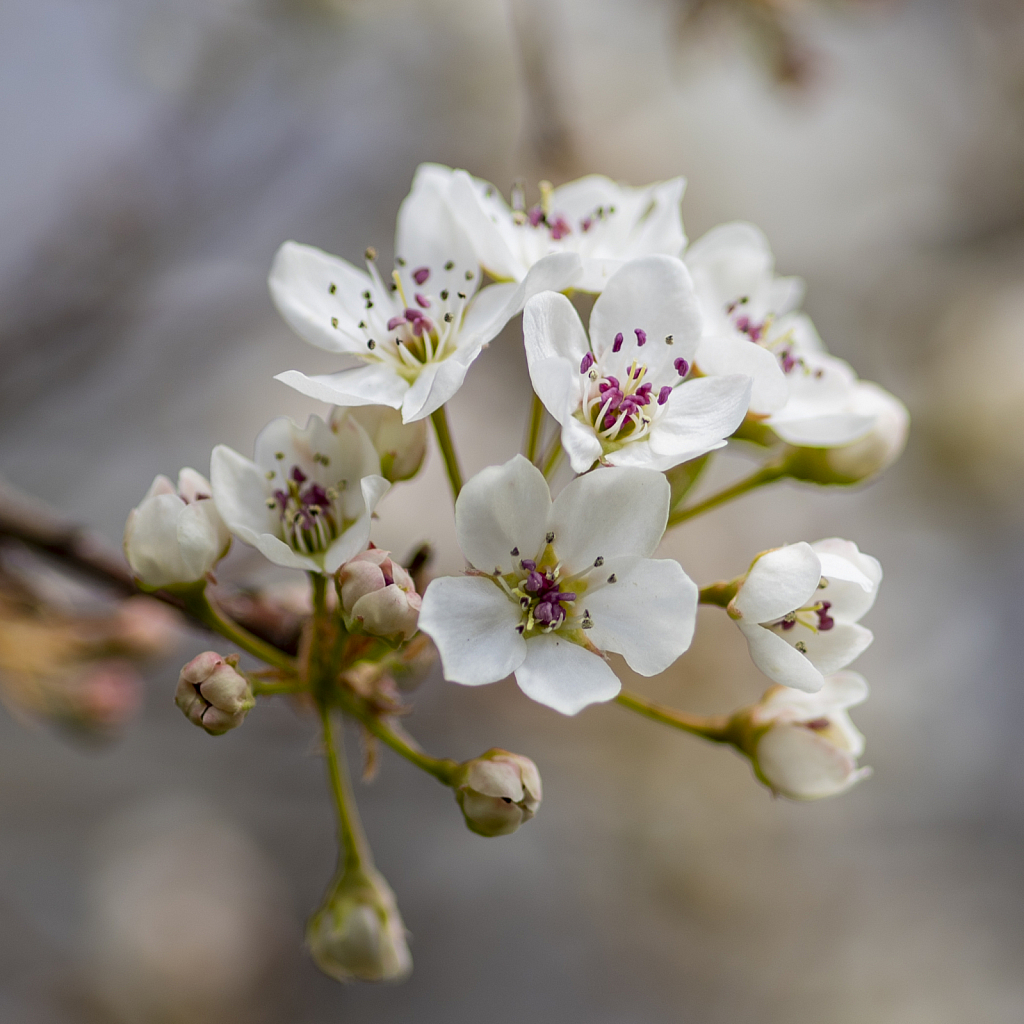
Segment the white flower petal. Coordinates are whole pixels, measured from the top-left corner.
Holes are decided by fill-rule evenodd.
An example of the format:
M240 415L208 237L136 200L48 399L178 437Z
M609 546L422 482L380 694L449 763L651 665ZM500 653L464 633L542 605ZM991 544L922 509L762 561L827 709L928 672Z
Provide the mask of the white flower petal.
M358 352L362 344L355 339L362 335L357 326L364 301L361 294L372 286L370 276L347 262L311 246L290 241L283 244L277 252L269 277L269 287L272 298L283 318L304 340L330 352Z
M548 528L555 533L554 548L561 562L573 572L582 571L598 557L609 559L624 555L650 556L661 541L667 523L670 489L664 475L650 470L612 467L599 469L573 480L565 487L552 504Z
M751 624L778 620L790 612L805 606L817 590L821 575L819 558L808 543L800 542L767 552L755 560L731 605L732 609L740 614L745 622Z
M447 402L458 391L465 379L469 366L481 352L480 346L471 351L462 350L440 363L430 363L425 366L417 379L407 393L402 404L403 423L412 423L426 418Z
M844 446L864 436L871 428L874 421L872 417L850 413L839 413L809 417L804 419L778 419L771 417L768 422L771 427L781 439L792 445L810 447L827 447Z
M282 540L273 534L265 533L256 535L251 541L239 531L239 537L252 545L271 562L282 567L296 569L309 572L322 572L322 565L314 558L298 554Z
M176 490L178 494L186 501L191 503L204 498L210 498L212 494L212 488L210 483L204 476L193 469L186 467L179 471Z
M596 354L611 353L617 332L625 336L620 355L626 362L637 356L647 365L651 379L659 377L664 368L680 357L693 361L701 335L701 316L689 273L681 260L667 256L654 255L631 261L614 274L595 303L591 314L589 329L591 346ZM642 329L647 335L646 344L640 349L635 329ZM672 344L665 343L668 337L672 338Z
M380 364L368 364L325 375L307 376L299 371L291 370L276 375L275 379L309 397L337 406L384 405L399 409L410 385L387 366Z
M676 561L639 558L626 556L606 562L600 571L602 581L614 572L617 581L582 595L576 606L585 606L594 623L587 636L598 648L621 654L633 670L644 676L652 676L664 671L689 647L694 631L698 598L697 587Z
M225 526L212 500L202 500L185 506L178 515L176 527L177 540L181 561L191 580L199 580L210 570L225 547L228 539Z
M213 451L211 458L211 479L214 500L221 517L230 531L244 541L255 546L257 537L263 534L274 534L279 528L279 517L276 510L268 508L266 504L270 489L262 469L227 446L219 445Z
M470 564L482 572L508 574L523 558L534 559L543 549L551 503L549 489L542 473L520 454L503 465L488 467L467 482L460 493L455 509L456 529L459 545ZM512 549L518 549L519 555L511 555Z
M555 634L537 636L526 642L526 659L515 671L516 681L525 694L532 699L566 715L574 715L590 704L612 700L621 689L621 684L610 667L602 658Z
M883 575L881 566L875 558L861 552L855 543L838 538L830 538L816 542L812 546L822 562L822 573L829 581L828 591L821 596L832 603L831 614L840 621L857 622L874 604Z
M641 217L624 248L623 259L630 259L649 254L659 253L672 256L680 256L685 248L686 241L680 209L686 181L682 176L662 182L655 183L643 190L645 203Z
M148 586L159 587L178 582L186 582L199 577L192 576L182 557L177 538L177 521L187 505L175 494L160 493L146 498L130 513L125 531L125 553L133 572Z
M448 201L473 242L478 259L492 276L500 280L522 280L528 268L524 267L511 246L511 214L496 190L486 182L473 179L463 169L453 172L452 182L448 193ZM491 198L486 197L487 190L491 190Z
M580 397L578 383L578 366L574 368L567 359L554 357L530 360L528 366L534 390L547 410L558 422L563 423L572 418L572 412L579 406ZM597 455L600 455L600 444L591 430L590 433L597 448Z
M439 651L446 680L467 685L479 685L498 681L519 668L527 654L527 644L515 629L521 617L519 609L490 579L470 577L444 577L433 580L425 592L419 616L419 627L432 638Z
M788 382L776 357L772 352L747 338L731 334L715 334L702 339L695 361L703 374L710 376L722 376L732 374L745 374L752 379L750 410L758 414L768 414L784 408L789 395Z
M752 660L763 673L777 683L813 693L821 689L824 681L822 674L807 657L799 652L785 640L769 629L742 621L737 623L747 642Z
M748 376L732 375L701 378L686 382L674 390L668 399L663 413L655 422L650 435L651 448L656 455L672 455L677 463L697 457L719 446L720 442L734 432L743 420L749 404L751 380Z
M149 489L144 496L143 500L161 494L177 494L178 490L170 479L164 475L160 474L155 477Z
M767 731L756 747L757 766L774 790L792 799L812 800L839 795L850 788L868 774L866 769L857 770L855 758L834 746L811 730L799 725L778 725Z
M566 410L561 417L554 416L562 422L561 444L569 459L572 470L576 473L586 473L602 455L602 446L595 433L572 415L571 410ZM569 366L569 374L573 372Z
M830 675L844 668L859 656L873 641L873 632L858 624L837 622L830 630L814 633L798 625L790 631L794 642L801 641L806 648L806 656L824 676Z
M326 573L333 574L347 561L367 548L369 541L372 522L372 513L381 499L390 489L391 484L379 475L369 475L359 480L359 488L363 507L358 518L333 541L323 556L323 568Z
M586 333L575 308L567 297L555 292L544 292L530 299L524 308L523 321L523 338L528 362L532 369L533 363L555 357L564 358L578 370L581 362L590 349Z

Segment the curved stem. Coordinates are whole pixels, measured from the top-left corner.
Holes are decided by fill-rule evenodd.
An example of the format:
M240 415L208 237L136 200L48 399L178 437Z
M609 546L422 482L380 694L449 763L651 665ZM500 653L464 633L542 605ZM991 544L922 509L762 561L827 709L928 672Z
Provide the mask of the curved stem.
M183 598L186 610L200 621L229 640L243 650L270 665L293 674L297 667L294 659L277 648L251 633L224 615L207 597L204 585L200 584Z
M451 436L448 424L445 405L443 405L430 415L439 447L444 460L447 474L454 498L457 499L463 485L462 475L457 456Z
M524 453L526 458L536 464L537 453L544 412L544 407L538 395L534 393L532 397L531 410Z
M735 596L744 577L739 577L734 580L726 582L718 582L699 588L699 603L727 608Z
M448 787L452 784L454 773L459 766L454 760L435 758L425 753L411 737L395 723L389 723L378 716L348 709L347 703L342 706L360 720L370 733L377 737L394 751Z
M689 507L676 511L669 516L668 527L672 527L713 509L766 484L771 483L786 475L784 467L778 463L772 463L761 468L749 476L728 487Z
M622 690L616 699L619 704L642 716L714 742L727 743L732 741L731 716L705 716L687 713L656 703L630 691Z
M345 870L355 870L372 865L372 855L360 820L348 777L347 767L344 758L342 730L338 730L338 749L336 749L329 707L321 702L319 706L328 771L338 822L339 843Z

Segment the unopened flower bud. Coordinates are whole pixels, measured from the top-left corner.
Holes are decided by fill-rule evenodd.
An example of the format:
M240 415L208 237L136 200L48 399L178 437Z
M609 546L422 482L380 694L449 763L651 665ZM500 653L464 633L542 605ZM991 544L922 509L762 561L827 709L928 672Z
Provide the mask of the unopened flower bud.
M795 447L786 458L786 474L792 478L820 484L852 485L873 477L893 464L905 448L909 427L909 414L903 403L877 385L869 382L857 382L855 398L855 412L875 416L874 424L866 435L847 445L827 448Z
M423 419L408 424L403 423L401 411L385 406L360 406L347 408L336 408L332 413L330 421L332 429L347 415L358 422L369 436L380 458L382 476L391 483L410 479L419 471L425 456L427 441L427 420Z
M307 923L306 943L318 967L329 976L343 982L354 980L375 981L398 981L409 974L412 962L405 935L405 929L393 892L382 876L372 867L346 871L333 885L321 907Z
M198 655L181 670L174 702L192 722L212 735L220 735L240 725L248 712L256 704L249 682L235 669L234 658L225 658L211 651Z
M185 468L179 473L177 489L167 477L157 476L139 507L131 510L126 523L123 540L126 557L134 573L141 583L153 589L199 582L226 553L230 542L230 535L214 504L211 486L208 481L194 470Z
M542 786L538 770L532 759L494 747L482 755L462 764L453 784L457 800L470 830L482 836L491 837L512 834L524 822L533 817L539 807L542 797Z
M847 671L828 677L819 692L810 694L782 686L771 687L757 705L737 713L733 718L737 747L750 758L755 774L775 793L795 800L808 801L839 795L872 773L870 768L858 768L857 760L864 750L864 737L851 723L846 709L867 699L868 686L859 674Z
M343 613L350 628L354 626L371 635L394 639L408 640L416 633L421 602L412 579L403 567L391 559L389 552L374 547L356 556L340 567L337 576L337 585Z

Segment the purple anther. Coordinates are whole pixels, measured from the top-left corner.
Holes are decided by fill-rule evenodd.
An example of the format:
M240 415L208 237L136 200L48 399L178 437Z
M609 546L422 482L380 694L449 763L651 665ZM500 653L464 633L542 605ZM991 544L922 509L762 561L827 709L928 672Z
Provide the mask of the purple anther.
M382 573L386 586L390 586L394 584L394 580L392 576L387 573L382 571Z
M560 606L551 604L544 602L540 602L535 608L533 614L535 620L543 626L547 626L561 619L564 614Z
M756 342L760 340L763 330L763 325L754 325L756 326L751 326L747 332L752 341Z
M545 582L543 575L535 570L530 572L527 580L524 585L524 589L532 593L536 593L544 588Z
M740 316L735 321L736 328L741 332L748 333L751 326L750 318L746 316Z
M406 320L412 322L421 318L424 316L423 312L419 309L411 307L404 310L404 316Z
M665 385L660 389L658 399L658 404L663 405L667 402L672 393L673 389L671 386Z
M645 371L646 368L643 366L637 366L633 373L633 380L639 380Z
M644 405L649 404L651 393L653 389L653 386L649 381L640 386L635 393L635 398L638 403Z
M295 483L302 484L307 478L306 474L297 466L293 466L291 472L291 478Z
M594 222L592 217L588 216L581 221L581 231L584 233L588 232L592 226Z
M613 413L609 413L605 415L602 425L603 429L610 429L616 423L616 417Z
M413 322L412 327L413 334L418 337L433 330L433 324L431 320L424 316L422 316Z
M520 564L522 569L527 572L533 572L536 568L536 562L530 559L521 559Z
M637 343L638 347L642 347L646 343L647 339L647 335L645 331L639 328L634 330L637 339Z
M785 373L789 373L798 365L798 360L792 355L792 350L787 348L781 353L782 359L782 367Z
M538 205L530 209L527 215L530 226L535 228L541 224L545 218L542 207Z
M613 346L613 352L619 352L623 343L623 334L620 332L615 335Z
M557 594L557 600L560 602L575 602L577 598L576 592L564 592Z
M620 386L618 379L612 376L609 376L602 381L599 386L600 393L603 393L611 389L619 390Z
M561 239L572 232L571 225L561 216L557 216L552 224L550 224L550 231L552 239L556 241Z
M785 619L780 622L781 627L784 631L788 631L794 627L796 623L796 619Z
M594 365L594 358L591 352L587 352L584 356L581 362L580 369L580 374L586 374L590 368Z
M828 610L831 606L831 602L823 601L817 611L818 621L818 627L820 631L827 631L832 629L835 624L834 619L828 615Z
M414 297L419 306L424 309L430 308L431 304L427 298L420 293L416 293Z
M320 484L312 483L301 497L302 503L307 506L312 506L329 507L330 501L324 488Z
M412 276L417 285L422 286L428 279L430 275L430 270L427 266L422 266L413 271Z
M685 358L680 357L675 359L673 365L680 377L685 377L689 371L690 366Z
M281 507L282 512L288 503L289 496L284 490L274 490L274 497Z
M823 717L808 721L803 724L805 727L814 731L822 731L828 728L831 724L828 718Z
M406 318L403 314L398 316L395 316L389 319L387 323L387 330L390 331L394 330L407 322Z

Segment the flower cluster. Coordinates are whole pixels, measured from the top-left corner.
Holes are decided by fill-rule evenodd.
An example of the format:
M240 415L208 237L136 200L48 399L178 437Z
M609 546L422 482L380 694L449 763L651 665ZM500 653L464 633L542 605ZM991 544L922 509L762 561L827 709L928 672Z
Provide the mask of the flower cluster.
M395 896L375 868L354 807L332 719L339 712L363 726L371 776L381 742L452 789L469 830L486 837L507 835L537 814L543 791L532 760L496 747L466 763L427 755L398 724L407 691L437 653L445 679L471 687L514 677L523 694L567 716L607 701L738 750L771 792L801 801L839 794L869 773L856 764L865 744L846 712L868 695L865 681L847 668L873 639L861 621L873 605L883 573L878 562L844 539L792 543L758 554L742 577L697 587L676 559L656 556L666 531L752 489L786 478L833 486L859 483L887 468L901 452L909 421L902 403L829 354L800 304L802 283L776 275L768 242L751 224L723 224L688 247L681 218L682 178L633 189L595 175L555 188L543 181L533 205L518 186L507 203L494 187L462 171L425 163L399 211L393 265L384 271L376 250L367 248L365 270L304 244L285 242L270 269L270 292L283 317L302 338L339 356L337 371L320 377L289 369L276 379L332 407L327 418L275 419L257 436L252 460L220 444L212 452L209 480L183 469L177 486L159 476L125 527L125 552L141 586L165 592L263 667L209 650L183 668L175 700L190 720L215 736L240 726L259 696L292 695L318 711L342 841L338 872L306 935L316 963L335 978L398 979L411 964ZM721 606L737 624L755 664L774 684L758 703L723 716L700 717L663 707L622 688L620 660L642 678L664 673L690 648L701 604ZM506 452L464 484L445 408L486 346L519 313L532 390L523 452ZM430 419L453 491L455 530L466 571L425 581L426 547L404 561L371 542L374 511L422 469ZM309 574L308 597L290 605L304 622L294 648L233 621L207 587L233 536L275 564ZM764 456L754 474L694 503L688 498L711 454L732 442ZM593 295L586 327L576 294Z

